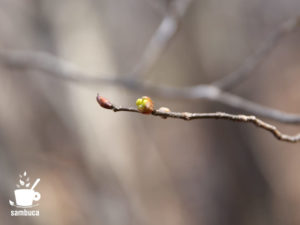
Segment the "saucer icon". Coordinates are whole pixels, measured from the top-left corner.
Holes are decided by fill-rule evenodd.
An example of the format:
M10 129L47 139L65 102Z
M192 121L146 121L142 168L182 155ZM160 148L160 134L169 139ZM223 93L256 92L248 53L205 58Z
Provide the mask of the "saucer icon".
M14 190L16 205L13 201L9 200L10 205L13 206L20 208L29 208L39 205L33 203L39 201L41 197L40 193L35 191L34 189L37 185L39 183L40 179L38 178L31 187L30 189L30 186L29 177L25 177L27 176L26 170L23 174L24 175L19 175L20 177L19 184L17 184L17 189Z

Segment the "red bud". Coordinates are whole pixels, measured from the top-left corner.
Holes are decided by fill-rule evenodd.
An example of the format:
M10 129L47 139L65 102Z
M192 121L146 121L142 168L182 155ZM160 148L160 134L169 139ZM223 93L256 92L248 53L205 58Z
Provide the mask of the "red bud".
M113 107L112 103L108 100L106 98L102 97L98 94L96 98L97 101L101 107L108 109L113 109Z

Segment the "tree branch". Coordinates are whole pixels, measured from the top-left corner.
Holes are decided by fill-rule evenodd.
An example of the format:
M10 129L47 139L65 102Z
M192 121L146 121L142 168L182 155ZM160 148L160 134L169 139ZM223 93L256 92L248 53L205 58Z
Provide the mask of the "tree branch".
M144 51L139 61L135 66L130 74L130 76L136 77L141 75L145 75L145 74L152 66L167 47L170 41L177 31L179 26L179 22L184 15L186 11L192 0L173 0L169 5L165 14L165 15L160 24L154 33Z
M39 71L47 75L57 79L68 81L84 85L95 85L97 86L102 84L117 85L124 87L132 91L140 92L152 96L170 99L197 100L204 99L209 101L221 103L237 109L242 110L255 115L267 118L284 123L295 124L300 124L300 115L283 112L269 107L263 106L227 92L225 92L218 88L211 85L199 85L187 87L175 87L146 82L132 78L122 78L127 75L125 74L121 77L103 76L99 74L91 74L81 70L75 65L67 61L58 58L47 53L41 52L19 51L6 51L2 50L0 53L0 64L15 69L23 70L25 69Z
M300 26L300 18L296 17L284 23L276 30L270 36L256 51L254 54L249 57L239 66L237 70L226 76L212 83L212 85L218 87L223 90L228 90L232 88L237 84L250 75L252 71L258 67L270 52L277 44L282 38L286 36L286 34L290 33Z
M234 72L220 80L215 82L211 85L198 85L187 87L174 87L161 85L142 81L132 76L136 73L143 73L145 69L150 67L156 59L162 52L171 38L175 33L178 27L179 20L184 14L191 0L176 0L171 3L165 16L162 22L153 36L140 61L131 74L124 74L118 77L108 76L103 76L99 74L90 74L81 70L75 65L71 63L44 52L16 51L8 51L0 50L0 63L6 66L9 66L14 69L21 69L36 70L52 77L81 84L96 85L102 84L117 85L127 88L133 91L141 92L148 95L172 99L183 99L194 100L205 99L213 102L217 102L259 116L285 123L296 124L300 124L300 115L288 113L284 112L252 102L243 98L224 91L223 89L229 89L247 76L256 68L278 41L285 34L292 31L299 26L299 18L293 19L284 24L270 37L254 55L250 57Z
M230 114L222 112L208 113L199 113L179 112L165 111L157 110L153 110L151 115L160 117L165 119L168 118L172 118L185 120L208 119L217 119L228 120L236 122L251 123L257 127L265 130L273 134L274 137L281 141L289 142L291 143L295 143L300 141L300 133L293 136L281 133L276 127L259 119L252 115L238 115ZM100 106L107 109L112 110L115 112L131 112L143 114L134 108L117 106L106 100L104 104L99 103ZM98 94L97 99L98 103L98 99L101 97Z

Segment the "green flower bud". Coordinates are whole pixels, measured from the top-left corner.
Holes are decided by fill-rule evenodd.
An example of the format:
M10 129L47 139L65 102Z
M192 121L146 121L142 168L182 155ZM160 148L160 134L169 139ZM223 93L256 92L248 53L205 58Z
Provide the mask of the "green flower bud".
M152 100L150 100L152 99L146 96L142 96L144 97L137 99L136 103L138 111L145 114L150 114L152 113L154 109Z

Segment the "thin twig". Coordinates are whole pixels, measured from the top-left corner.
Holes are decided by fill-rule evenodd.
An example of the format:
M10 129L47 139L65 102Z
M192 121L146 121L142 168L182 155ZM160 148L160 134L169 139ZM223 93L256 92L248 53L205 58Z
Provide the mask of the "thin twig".
M266 57L282 38L286 36L286 34L290 33L298 28L300 24L300 20L298 16L284 23L274 32L270 36L256 51L256 52L245 60L238 68L238 69L223 78L216 81L212 83L212 85L218 87L223 90L228 90L234 87L249 75L250 75L252 71L258 67Z
M203 99L224 104L243 111L262 117L267 118L284 123L295 124L300 124L300 115L283 112L269 107L263 106L227 92L223 91L218 88L211 85L199 85L187 87L175 87L146 82L137 79L107 76L102 76L99 74L91 74L81 70L75 65L67 61L58 58L47 53L40 52L18 51L6 51L2 50L0 53L0 64L15 69L23 70L25 69L43 72L45 74L57 79L64 80L84 85L96 85L96 86L105 84L114 85L118 85L126 88L132 91L141 92L147 95L164 98L171 99L196 100ZM127 77L125 73L123 76Z
M152 114L149 115L158 116L165 119L170 118L180 119L190 121L188 120L205 119L217 119L228 120L238 122L251 123L258 127L267 131L273 134L278 140L293 143L300 142L300 133L296 135L292 136L281 133L276 127L259 119L252 115L238 115L230 114L222 112L208 113L201 113L179 112L168 112L157 110L153 110ZM109 107L101 107L112 110L115 112L131 112L143 114L134 108L117 106L109 102L108 101Z

